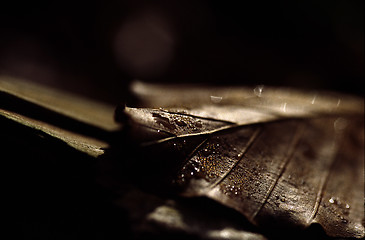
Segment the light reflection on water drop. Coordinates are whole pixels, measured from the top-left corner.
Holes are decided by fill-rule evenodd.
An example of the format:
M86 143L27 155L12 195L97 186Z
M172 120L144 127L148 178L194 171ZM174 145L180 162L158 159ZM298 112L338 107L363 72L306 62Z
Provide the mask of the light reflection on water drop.
M263 92L264 86L265 85L259 85L255 87L254 90L253 89L255 95L259 97L261 97Z
M211 102L214 103L220 103L222 101L223 97L219 96L210 96Z
M287 103L286 102L282 104L281 108L283 112L286 112Z
M341 118L337 118L334 123L334 127L336 131L340 131L344 130L347 126L347 120L343 118L339 117Z
M338 99L338 101L336 107L339 107L341 103L341 99Z
M344 218L342 220L343 223L347 224L348 222L348 220Z
M318 94L314 95L313 100L312 98L311 104L314 104L316 100L317 96L317 95Z

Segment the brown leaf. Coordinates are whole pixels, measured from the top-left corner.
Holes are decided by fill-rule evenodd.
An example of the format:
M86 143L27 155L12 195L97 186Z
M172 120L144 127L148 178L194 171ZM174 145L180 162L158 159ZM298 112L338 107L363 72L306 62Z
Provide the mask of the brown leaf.
M187 201L169 200L141 192L130 186L125 179L120 180L120 172L119 165L114 160L116 150L123 157L127 157L127 148L110 149L116 139L105 138L109 130L116 130L120 124L115 123L108 125L113 118L113 112L110 106L54 89L17 79L0 77L0 121L2 146L10 156L11 162L16 165L20 162L22 166L16 167L16 173L8 173L21 182L25 179L31 186L37 177L41 179L41 188L44 182L53 187L54 181L42 177L48 174L55 174L47 163L52 163L56 165L57 173L68 175L69 171L80 171L75 166L80 165L81 171L74 174L91 185L96 180L105 190L107 189L120 196L116 204L123 210L128 211L127 216L120 212L114 213L118 219L128 216L130 221L117 227L118 231L126 229L131 231L134 237L144 236L150 238L154 236L160 238L161 234L166 238L178 236L181 240L183 235L188 239L194 238L207 239L267 239L247 222L237 221L237 215L231 214L226 217L227 209L212 202L204 202L205 211L198 205L192 206ZM90 169L88 164L93 165L98 161L98 173L95 179L88 179L94 172ZM34 194L33 187L22 187L26 191L32 192L33 198L40 202L39 194ZM70 199L75 200L72 188L58 194L71 194ZM44 210L43 206L37 209L37 214L42 211L46 211L53 215L52 210ZM62 177L58 179L61 186L67 186ZM116 225L116 219L110 216L109 222ZM47 220L47 224L51 226L56 222ZM62 221L62 215L53 217ZM64 198L60 198L59 204L63 205ZM109 198L103 194L97 195L102 198ZM21 169L26 169L27 174L22 174ZM210 212L210 206L214 207L216 211ZM46 195L50 194L48 190L41 192ZM93 210L96 210L102 206L93 206ZM76 189L82 195L84 190ZM117 173L110 171L109 165ZM78 181L73 179L71 185ZM118 132L114 132L114 136L118 136ZM95 199L87 199L91 203ZM122 234L128 237L128 232ZM60 191L56 187L54 191ZM54 206L59 209L60 205Z
M115 107L110 105L85 98L45 86L24 80L5 76L0 76L0 94L5 94L13 97L18 100L19 99L24 100L24 102L31 103L67 117L71 118L89 125L94 126L107 131L114 131L120 129L120 124L115 123L113 116ZM7 105L14 105L14 101Z
M139 83L133 87L143 105L155 107L160 106L165 109L143 108L126 108L122 114L126 115L130 125L130 137L139 143L148 165L147 173L153 172L154 176L171 182L182 196L205 196L213 199L240 212L251 222L265 229L298 228L306 228L315 223L319 223L330 237L364 237L363 176L364 138L363 99L331 93L318 93L308 94L293 90L257 87L252 89L246 88L205 88L156 86L150 86ZM162 161L150 162L155 158Z
M100 156L109 145L107 141L108 136L111 130L116 130L121 126L113 121L114 109L108 105L78 96L71 95L62 91L39 85L23 80L1 76L0 79L0 117L14 121L41 133L60 140L79 151L84 152L94 157ZM4 132L7 126L2 126Z

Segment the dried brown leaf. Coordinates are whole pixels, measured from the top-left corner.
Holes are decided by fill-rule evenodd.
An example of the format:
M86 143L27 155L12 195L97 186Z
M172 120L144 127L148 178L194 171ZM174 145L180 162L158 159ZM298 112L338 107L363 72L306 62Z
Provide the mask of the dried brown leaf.
M126 114L130 127L130 136L139 143L147 159L165 159L152 171L157 171L159 176L171 182L182 196L205 196L213 199L242 213L248 220L264 229L289 227L302 229L318 222L329 236L338 237L364 237L363 177L364 145L363 128L363 99L331 93L322 93L308 94L288 89L262 88L228 88L156 87L139 83L133 87L142 104L155 107L159 105L165 108L126 108L122 114ZM153 167L154 162L147 165Z

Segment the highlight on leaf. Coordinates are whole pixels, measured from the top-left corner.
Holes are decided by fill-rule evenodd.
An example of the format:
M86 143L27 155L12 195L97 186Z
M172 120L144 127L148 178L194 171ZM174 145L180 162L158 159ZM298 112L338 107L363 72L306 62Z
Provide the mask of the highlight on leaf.
M304 229L315 223L320 224L328 236L337 237L364 237L363 175L364 149L364 134L363 99L334 93L305 93L297 90L265 87L261 86L252 88L218 88L182 86L159 86L144 84L139 82L132 85L132 89L142 108L125 107L117 111L117 115L123 115L127 120L129 136L137 144L149 173L154 172L153 177L165 180L182 196L191 197L204 196L212 199L241 213L252 223L264 229L298 228Z

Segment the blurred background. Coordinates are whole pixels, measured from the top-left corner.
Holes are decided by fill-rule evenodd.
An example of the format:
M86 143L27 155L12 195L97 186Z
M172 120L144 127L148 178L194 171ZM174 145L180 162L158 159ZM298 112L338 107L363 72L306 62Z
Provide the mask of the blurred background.
M9 75L52 86L116 105L124 100L130 82L135 78L148 82L171 83L193 83L223 85L258 85L291 86L303 89L320 89L337 91L364 96L364 1L358 0L347 1L341 0L272 1L264 2L260 1L156 0L119 0L104 1L100 0L78 1L56 0L43 2L31 1L1 3L0 12L0 75ZM31 134L26 135L26 129L16 128L19 132L11 142L8 134L2 137L3 155L13 156L4 161L10 193L3 196L11 199L11 205L5 205L16 219L16 230L11 233L21 235L18 239L86 239L124 239L130 230L130 223L124 210L112 204L113 194L96 184L97 171L100 167L89 159L81 161L75 153L60 147L47 139L43 140ZM39 146L52 150L43 152Z
M126 87L130 81L137 78L149 82L175 82L252 85L259 84L293 86L306 89L326 89L363 95L364 91L364 1L272 1L264 3L260 1L227 1L189 0L185 1L167 0L148 1L140 0L86 1L56 1L38 3L33 1L3 5L1 9L0 26L0 73L24 78L51 85L95 98L114 103L122 100Z

